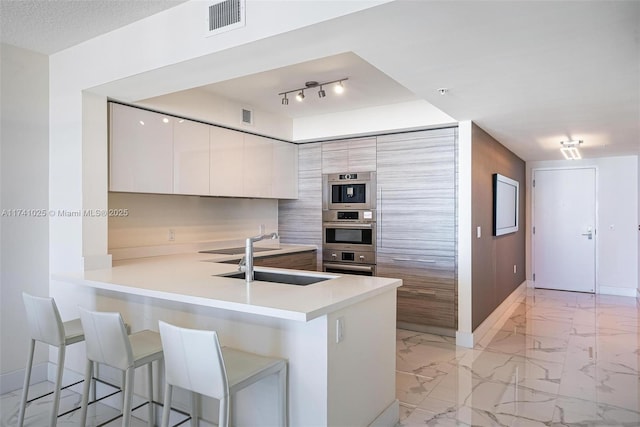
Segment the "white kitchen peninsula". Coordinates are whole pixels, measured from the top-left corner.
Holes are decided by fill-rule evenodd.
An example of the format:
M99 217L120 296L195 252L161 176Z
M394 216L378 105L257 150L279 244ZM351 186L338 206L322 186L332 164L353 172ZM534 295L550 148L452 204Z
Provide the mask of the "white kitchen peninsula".
M336 278L305 286L300 286L256 281L249 285L242 280L217 276L237 270L234 265L219 263L225 257L200 253L143 258L116 262L112 268L73 274L54 274L54 295L62 308L64 317L75 316L78 306L107 311L119 311L135 331L145 328L157 330L158 319L187 327L217 330L222 344L262 354L285 357L289 362L289 426L393 426L398 420L398 405L395 395L395 346L396 290L402 283L396 279L330 275ZM277 408L269 402L275 382L275 378L253 386L239 394L238 425L273 425ZM205 419L217 419L215 404L201 403ZM66 367L83 366L81 354L75 354ZM186 405L186 396L176 395L176 400ZM296 271L295 274L326 275L322 273ZM258 399L259 394L268 396L267 400Z

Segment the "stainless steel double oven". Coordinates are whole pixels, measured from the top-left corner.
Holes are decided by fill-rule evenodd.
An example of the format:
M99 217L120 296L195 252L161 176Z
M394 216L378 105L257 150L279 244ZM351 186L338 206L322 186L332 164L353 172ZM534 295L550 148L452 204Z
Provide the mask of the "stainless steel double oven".
M331 174L323 175L323 271L337 273L375 276L376 258L376 181L375 172Z

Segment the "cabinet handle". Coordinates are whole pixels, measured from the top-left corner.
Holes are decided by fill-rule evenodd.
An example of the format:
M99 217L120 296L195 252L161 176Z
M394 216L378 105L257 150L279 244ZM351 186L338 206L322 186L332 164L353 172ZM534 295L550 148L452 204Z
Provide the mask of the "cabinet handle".
M414 295L419 295L424 296L435 297L437 296L436 291L431 290L413 289L403 289L403 287L401 287L397 289L400 292L409 294Z
M436 260L421 259L405 258L392 258L394 262L395 261L405 261L412 262L410 261L416 262L433 264L437 262Z
M384 247L383 246L382 231L382 218L383 213L382 194L382 189L381 185L378 189L378 199L379 203L378 216L379 216L378 223L378 241L377 243L380 248Z

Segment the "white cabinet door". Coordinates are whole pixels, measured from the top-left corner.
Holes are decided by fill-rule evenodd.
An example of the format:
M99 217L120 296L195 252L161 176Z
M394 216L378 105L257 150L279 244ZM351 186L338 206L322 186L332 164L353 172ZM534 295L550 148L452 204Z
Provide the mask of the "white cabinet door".
M111 103L110 152L110 191L157 193L173 193L173 118L165 115L123 105Z
M249 134L244 134L244 188L243 195L246 197L263 197L267 198L272 197L272 188L273 142L266 138Z
M210 184L210 194L216 196L227 196L240 197L243 195L244 165L244 138L242 133L224 128L213 126L209 126L210 138L210 170L209 174Z
M273 146L272 190L271 197L281 199L295 199L298 195L298 148L296 144L273 141Z
M209 195L209 126L201 123L182 119L174 119L173 132L173 193L178 194Z

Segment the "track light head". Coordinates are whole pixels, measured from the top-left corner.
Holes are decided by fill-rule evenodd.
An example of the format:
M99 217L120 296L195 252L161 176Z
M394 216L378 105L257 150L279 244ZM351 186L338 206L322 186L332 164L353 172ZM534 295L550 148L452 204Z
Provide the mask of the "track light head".
M342 79L321 82L315 81L309 81L305 82L305 86L297 89L293 89L278 93L278 95L282 96L281 101L281 105L288 105L289 101L288 96L290 94L295 94L295 98L298 102L302 102L305 97L304 91L319 88L317 97L322 98L326 97L326 92L322 86L333 85L336 93L340 94L344 92L343 82L350 79L347 77L340 78Z

